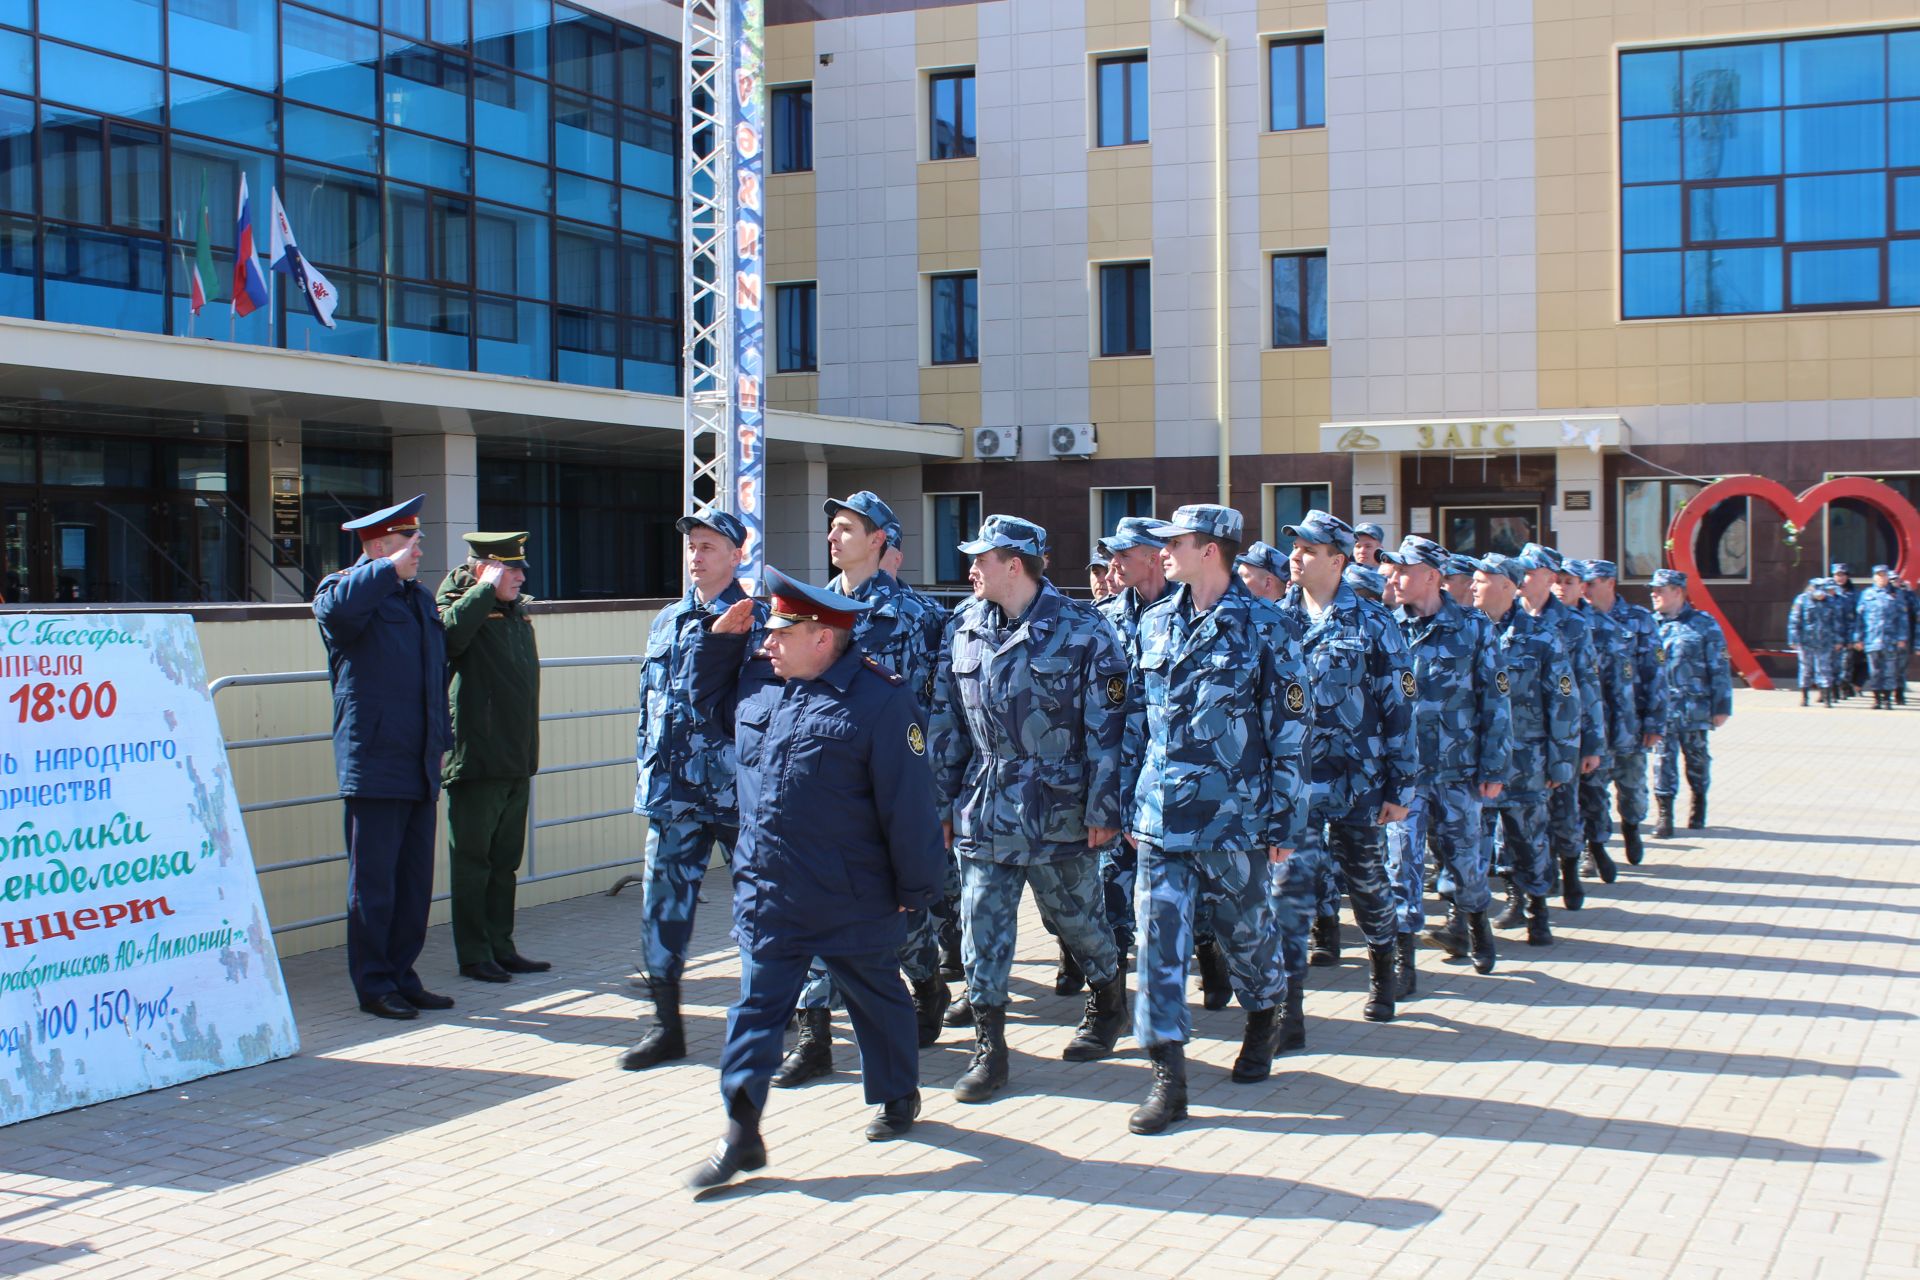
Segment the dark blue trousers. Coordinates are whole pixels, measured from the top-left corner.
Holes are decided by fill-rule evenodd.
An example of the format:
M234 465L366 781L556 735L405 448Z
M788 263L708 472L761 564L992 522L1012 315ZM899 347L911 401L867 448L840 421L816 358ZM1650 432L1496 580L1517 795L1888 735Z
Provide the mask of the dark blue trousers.
M917 1028L912 1001L900 973L898 949L880 952L819 958L847 1007L860 1054L866 1102L877 1105L902 1098L919 1088ZM796 1009L808 972L810 956L759 954L741 950L741 995L728 1014L727 1038L720 1058L721 1092L728 1106L743 1091L755 1109L764 1111L771 1077L783 1058L785 1027Z
M432 895L436 804L433 800L368 799L349 796L345 802L345 827L349 858L347 945L349 973L357 996L364 1002L395 992L416 993L424 988L413 967L423 947Z

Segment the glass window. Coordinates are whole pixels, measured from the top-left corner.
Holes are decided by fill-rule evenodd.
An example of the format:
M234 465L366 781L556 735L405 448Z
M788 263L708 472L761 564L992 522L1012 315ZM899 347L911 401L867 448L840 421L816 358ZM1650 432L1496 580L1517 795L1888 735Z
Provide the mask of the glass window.
M378 115L376 73L379 56L379 38L374 31L307 10L286 7L283 38L284 92L288 98L369 118Z
M623 327L624 342L621 375L623 388L631 391L669 396L678 394L680 363L677 326L653 321L629 321Z
M1881 301L1881 249L1876 247L1795 252L1791 259L1792 285L1792 306L1839 306L1876 304Z
M554 139L556 163L563 167L611 181L615 178L616 139L618 126L616 110L609 105L570 93L556 92L554 96Z
M472 323L472 297L467 292L394 281L389 288L388 358L393 361L462 370L471 369L470 338Z
M1670 248L1680 244L1680 187L1675 184L1626 188L1623 194L1623 247L1628 249Z
M1689 47L1681 52L1685 110L1692 112L1720 112L1781 105L1780 66L1780 45L1776 42L1754 44Z
M24 29L31 27L31 0L0 0L0 23L7 23Z
M1679 86L1679 53L1676 49L1622 54L1620 61L1620 98L1623 117L1676 114L1681 110Z
M1888 107L1888 141L1889 163L1895 166L1920 166L1920 101L1891 102Z
M550 308L545 304L482 295L476 297L474 307L476 360L475 367L478 371L513 376L544 379L551 377Z
M273 184L272 157L256 152L176 135L171 140L172 211L180 218L175 228L178 238L185 241L189 255L197 230L204 188L210 246L227 251L234 249L239 179L244 172L249 184L257 250L267 249L268 190ZM219 277L223 282L231 279L230 259ZM298 218L298 208L289 211L291 217Z
M384 24L388 29L419 39L431 39L439 43L458 46L464 44L467 38L467 0L384 0Z
M1282 131L1324 126L1324 44L1322 36L1307 39L1274 41L1269 46L1269 130Z
M1620 553L1618 561L1624 579L1644 581L1666 563L1666 534L1674 514L1705 486L1699 482L1658 478L1625 478L1621 482ZM1732 498L1716 504L1701 521L1696 535L1695 556L1703 578L1710 581L1746 581L1750 575L1749 510L1747 498Z
M930 281L931 315L931 359L934 364L978 363L978 337L977 276L974 272L933 276Z
M24 33L0 30L0 90L10 90L30 96L34 91L33 39Z
M1680 178L1680 121L1676 119L1631 121L1622 126L1622 180L1629 182L1671 181Z
M1876 238L1884 236L1887 198L1885 174L1877 173L1789 179L1784 184L1786 238L1790 241L1810 241Z
M1692 116L1685 118L1685 176L1691 181L1777 174L1781 168L1781 123L1779 111Z
M45 313L46 320L156 333L164 332L165 244L160 240L49 224L44 237Z
M804 172L813 168L811 84L778 87L772 93L772 144L771 165L773 173Z
M976 155L975 112L975 76L972 68L962 71L943 72L929 76L930 112L929 159L938 160L971 157Z
M390 128L385 135L385 171L388 176L448 190L463 191L469 186L470 164L468 151L464 146Z
M1662 253L1634 253L1626 256L1623 265L1623 313L1626 318L1676 315L1680 313L1681 254L1672 252Z
M473 99L476 141L527 161L544 161L548 154L548 88L544 83L484 65L474 66Z
M1277 532L1285 526L1296 524L1311 510L1331 510L1330 485L1316 483L1302 484L1282 484L1266 486L1268 498L1268 518L1277 540L1284 537ZM1277 544L1284 550L1290 550L1290 546L1283 540Z
M285 313L285 325L289 334L288 345L334 354L374 359L383 358L383 333L384 299L381 277L330 269L327 273L336 293L335 329L328 329L311 320L301 308L296 307ZM300 231L303 243L307 233Z
M1103 537L1111 536L1116 530L1121 519L1131 517L1151 518L1154 514L1154 490L1150 487L1108 488L1094 490L1093 494L1096 504L1098 536Z
M1885 108L1878 103L1868 106L1847 106L1792 110L1785 113L1786 172L1792 173L1826 172L1885 167Z
M1151 354L1151 263L1138 263L1104 264L1100 267L1101 327L1100 353L1103 357Z
M86 0L76 3L71 0L41 0L39 17L41 34L156 63L161 60L161 0ZM31 25L22 18L20 27Z
M960 544L972 540L980 525L981 494L976 493L928 494L932 504L932 517L929 538L933 553L933 579L936 584L959 584L966 583L970 559L957 551Z
M817 283L812 282L775 285L775 325L776 353L775 372L780 373L812 372L818 369L816 322Z
M1890 77L1889 94L1895 97L1920 97L1920 29L1889 33L1888 37L1889 47L1888 61Z
M556 309L554 319L558 379L564 382L609 387L618 385L620 342L619 323L613 315L591 313L564 306Z
M668 121L633 111L624 111L621 118L620 172L623 184L648 190L666 196L672 196L678 193L678 167L674 128Z
M617 206L612 184L564 172L557 174L555 188L555 211L561 216L601 225L609 224L612 220Z
M272 91L278 82L278 58L277 5L246 0L169 0L168 49L169 64L174 68L254 88Z
M277 146L276 105L271 97L175 74L170 77L173 128L264 150L273 150Z
M1920 174L1909 174L1895 178L1894 217L1894 230L1901 232L1920 232ZM0 123L0 136L6 132L4 123ZM0 199L4 199L4 191L0 189ZM0 105L0 112L4 112L4 107Z
M109 193L108 221L111 225L155 232L164 231L166 217L161 188L164 161L160 134L131 126L109 123L107 131Z
M1684 256L1686 313L1692 315L1732 314L1781 310L1782 296L1782 256L1779 247L1688 251Z
M548 219L540 215L496 205L480 204L475 212L475 284L481 290L543 300L550 296Z
M1102 59L1096 64L1097 114L1096 145L1104 147L1148 142L1148 69L1146 53Z
M679 200L623 188L619 196L620 224L624 231L675 241L679 239L680 205Z
M475 57L534 74L547 75L547 39L550 15L549 0L473 0L472 37Z
M104 145L102 122L96 117L50 110L45 112L42 138L45 172L45 211L48 216L82 223L99 224L105 219L106 183L103 163Z
M565 5L556 4L552 32L552 74L556 83L579 92L609 99L616 97L618 81L618 42L612 24L604 19L588 15Z
M35 168L32 106L25 101L0 95L0 208L30 213L34 208Z
M468 139L469 64L466 59L425 45L408 43L388 37L385 46L384 122L462 142Z
M475 192L484 198L544 209L550 205L552 174L543 166L531 165L479 150L475 155Z
M391 274L419 280L467 284L470 277L470 202L462 198L439 195L389 182L387 186L387 269ZM394 324L411 324L418 309L413 303L401 308L398 295L389 305L399 307Z
M1326 257L1323 253L1277 254L1272 257L1272 312L1271 343L1276 348L1326 345L1327 339L1326 286Z
M1779 197L1778 183L1692 188L1689 193L1688 244L1771 239L1777 235L1776 209ZM1650 190L1674 190L1669 187Z
M334 165L371 171L379 154L379 128L369 122L290 104L285 107L285 133L287 153Z
M612 232L562 223L555 231L556 261L555 298L560 303L584 309L611 311L617 307L618 262Z
M29 219L0 216L0 314L29 318L35 318L35 277L37 270L37 255L34 223Z
M1784 45L1784 73L1785 101L1789 104L1856 102L1885 97L1886 38L1881 33L1851 36L1795 40Z
M165 96L162 73L157 69L42 40L40 44L42 93L47 99L126 118L159 123Z
M326 270L338 287L339 281L335 268L377 271L381 266L381 235L378 187L371 177L290 162L286 165L285 208L304 255ZM377 309L369 318L377 319Z

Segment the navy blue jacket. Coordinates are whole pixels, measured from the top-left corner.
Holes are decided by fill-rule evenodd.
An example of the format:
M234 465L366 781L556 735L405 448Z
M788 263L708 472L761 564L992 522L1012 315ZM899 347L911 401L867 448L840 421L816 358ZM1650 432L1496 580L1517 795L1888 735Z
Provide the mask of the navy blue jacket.
M348 569L326 576L318 588L312 605L326 649L333 696L333 744L340 789L344 795L370 799L431 800L439 795L443 754L452 746L444 634L431 594L416 581L402 580L389 560L363 557Z
M923 909L943 899L948 861L937 819L925 717L909 684L853 646L816 680L780 681L764 659L745 663L747 636L715 635L703 625L693 637L693 698L696 708L737 741L736 783L740 831L732 862L734 939L755 954L830 955L894 952L906 938L909 918L900 908Z

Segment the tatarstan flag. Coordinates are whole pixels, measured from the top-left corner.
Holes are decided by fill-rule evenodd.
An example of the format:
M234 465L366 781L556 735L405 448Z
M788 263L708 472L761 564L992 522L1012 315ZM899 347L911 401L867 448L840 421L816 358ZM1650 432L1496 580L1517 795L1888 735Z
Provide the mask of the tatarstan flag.
M203 170L201 177L201 198L194 259L190 271L191 298L190 305L192 314L197 316L209 301L213 300L216 286L216 271L210 247L210 216L208 208L206 175Z

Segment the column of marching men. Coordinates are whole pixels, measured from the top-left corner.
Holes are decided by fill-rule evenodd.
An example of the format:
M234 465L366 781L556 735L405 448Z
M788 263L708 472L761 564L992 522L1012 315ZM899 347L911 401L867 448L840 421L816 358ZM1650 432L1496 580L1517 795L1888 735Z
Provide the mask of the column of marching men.
M1920 594L1886 564L1873 565L1871 585L1856 590L1846 563L1833 563L1828 577L1810 579L1790 607L1787 638L1797 657L1801 706L1808 706L1817 695L1818 704L1832 709L1860 691L1872 692L1875 710L1906 705L1906 672L1915 641L1920 639Z

